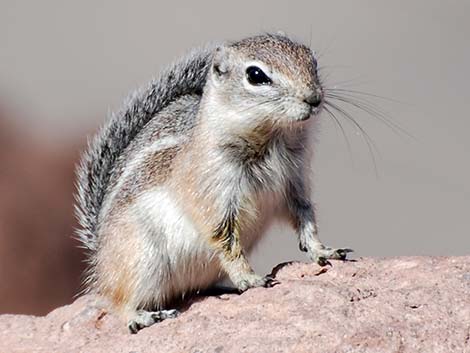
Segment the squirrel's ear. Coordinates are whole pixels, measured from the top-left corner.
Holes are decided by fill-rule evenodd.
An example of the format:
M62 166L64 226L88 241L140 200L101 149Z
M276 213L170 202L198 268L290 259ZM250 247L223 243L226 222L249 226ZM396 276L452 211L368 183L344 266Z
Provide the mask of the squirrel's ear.
M216 81L220 81L224 79L227 75L229 70L227 56L228 58L228 53L226 48L222 47L218 47L215 52L212 64L212 72L213 76Z

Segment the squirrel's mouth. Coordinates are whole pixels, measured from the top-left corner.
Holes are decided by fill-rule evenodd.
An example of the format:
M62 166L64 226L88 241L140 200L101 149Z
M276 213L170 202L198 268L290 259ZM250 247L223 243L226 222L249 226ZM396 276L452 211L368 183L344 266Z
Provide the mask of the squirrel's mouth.
M308 113L310 114L306 114L302 116L297 120L300 122L301 122L309 120L312 116L314 114Z
M316 116L317 115L322 111L323 107L323 101L321 104L315 107L311 107L311 111L310 115L312 116Z
M321 103L321 104L315 107L309 105L307 111L306 109L305 113L301 114L298 120L299 121L306 121L313 117L318 115L322 110L323 106L323 103Z

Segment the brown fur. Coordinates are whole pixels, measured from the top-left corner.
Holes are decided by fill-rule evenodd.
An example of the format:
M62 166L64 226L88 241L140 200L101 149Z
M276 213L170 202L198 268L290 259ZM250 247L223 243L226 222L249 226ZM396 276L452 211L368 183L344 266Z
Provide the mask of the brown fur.
M316 76L312 64L315 61L309 48L301 44L291 41L288 37L273 35L266 35L247 38L231 45L232 48L243 51L250 58L260 60L268 64L289 77L295 77L302 82L310 86L316 85L312 78Z

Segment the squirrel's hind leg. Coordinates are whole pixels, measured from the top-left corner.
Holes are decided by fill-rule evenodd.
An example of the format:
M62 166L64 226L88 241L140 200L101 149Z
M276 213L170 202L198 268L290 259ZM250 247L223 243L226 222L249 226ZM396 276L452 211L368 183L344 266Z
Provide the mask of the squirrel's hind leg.
M128 323L128 327L131 333L135 334L140 330L146 327L148 327L154 324L170 318L176 318L179 314L178 310L173 309L171 310L147 311L143 310L137 310L135 318L131 319Z
M109 300L111 305L118 314L127 324L129 330L133 333L166 319L176 317L178 313L176 310L157 310L166 308L167 300L175 294L168 284L171 272L167 264L170 263L167 252L165 252L166 244L165 235L147 223L137 218L139 215L125 209L120 211L119 217L108 217L101 229L102 246L97 250L95 267L97 292Z

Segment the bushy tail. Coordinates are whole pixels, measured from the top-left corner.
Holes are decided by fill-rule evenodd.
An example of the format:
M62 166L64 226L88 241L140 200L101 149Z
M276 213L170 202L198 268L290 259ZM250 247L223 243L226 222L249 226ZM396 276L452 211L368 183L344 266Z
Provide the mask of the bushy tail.
M215 45L211 45L193 51L163 71L159 78L151 82L148 87L133 94L119 112L113 114L89 144L88 149L83 155L77 170L76 214L80 225L77 235L79 239L88 250L95 251L97 246L96 232L97 220L109 180L116 162L123 151L135 137L156 114L180 96L188 94L201 94L206 81L206 76L211 63Z

